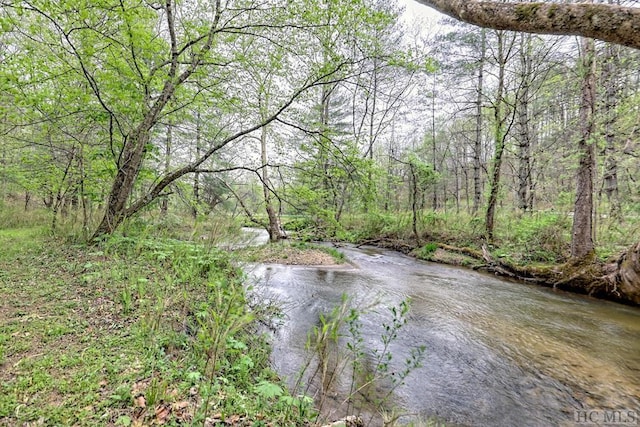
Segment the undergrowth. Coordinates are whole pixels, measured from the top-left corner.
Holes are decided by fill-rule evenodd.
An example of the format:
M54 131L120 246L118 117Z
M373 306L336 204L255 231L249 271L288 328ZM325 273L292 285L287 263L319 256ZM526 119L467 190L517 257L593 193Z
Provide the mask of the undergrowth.
M569 258L572 221L572 217L565 212L551 211L542 211L524 214L506 210L498 213L496 221L495 236L493 242L488 242L485 236L483 216L474 216L465 212L425 210L419 213L417 227L420 237L420 242L416 242L412 229L411 216L408 212L393 213L379 212L345 215L341 223L340 231L328 237L331 240L347 241L353 243L376 243L381 241L414 243L423 259L431 259L436 248L427 245L440 243L461 248L469 247L479 251L484 244L496 258L503 258L517 264L562 264ZM598 258L603 261L616 256L634 243L640 230L637 221L623 221L618 218L610 218L603 216L595 222L595 241ZM305 229L307 223L298 220L295 224L297 233L313 240L317 224Z
M374 301L369 308L354 308L350 299L344 294L341 303L328 313L320 313L316 326L309 333L306 345L307 359L300 370L293 391L294 395L315 396L315 406L318 411L316 420L321 425L330 420L343 416L357 416L367 425L376 425L381 423L385 426L397 425L398 420L406 415L393 404L396 392L410 374L422 366L426 349L423 345L409 349L407 358L403 362L395 361L391 346L398 339L401 329L406 325L410 301L403 301L398 306L390 307L382 322L379 342L364 342L362 317L375 310L378 305ZM432 419L418 425L435 425Z
M170 425L224 422L240 425L293 425L304 423L313 407L307 402L290 396L269 367L269 349L265 338L257 332L257 322L265 314L259 304L252 304L243 285L243 273L232 264L228 254L211 246L176 240L141 236L115 237L98 246L71 245L39 229L0 229L0 246L9 249L0 252L0 293L5 301L0 312L0 425Z

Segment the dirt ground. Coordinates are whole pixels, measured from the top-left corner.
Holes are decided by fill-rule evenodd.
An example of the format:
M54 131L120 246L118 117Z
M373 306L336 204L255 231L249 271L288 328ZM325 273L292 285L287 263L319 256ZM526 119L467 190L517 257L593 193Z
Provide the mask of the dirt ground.
M336 260L329 254L317 249L303 249L284 246L277 247L265 252L261 258L261 262L268 263L273 263L289 265L337 265Z

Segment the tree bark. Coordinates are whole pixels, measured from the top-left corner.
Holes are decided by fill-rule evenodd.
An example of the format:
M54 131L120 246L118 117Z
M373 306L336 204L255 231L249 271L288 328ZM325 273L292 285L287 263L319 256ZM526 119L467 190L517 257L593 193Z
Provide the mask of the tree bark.
M194 174L193 189L193 196L192 215L195 220L197 218L200 202L200 172L196 170ZM201 158L201 116L199 111L196 116L196 159Z
M521 34L520 60L521 72L520 78L521 82L521 93L517 102L519 135L518 146L518 198L519 208L525 213L532 210L533 206L532 181L532 161L531 157L532 141L532 131L530 123L530 113L529 115L530 104L532 73L531 35L527 35Z
M140 170L144 157L146 144L149 142L150 120L145 120L127 139L121 153L118 170L114 179L103 218L93 235L92 240L94 240L100 236L112 234L125 218L127 202L133 190L134 184Z
M580 110L580 119L581 135L578 145L578 149L580 157L576 180L576 197L574 207L574 211L571 246L571 259L584 259L594 255L593 229L593 185L595 165L595 145L592 139L594 128L595 96L595 45L592 39L582 38L581 42L582 60L581 66L583 75L582 86L582 98Z
M436 72L433 75L431 101L431 128L432 150L433 169L436 174L439 172L438 161L436 127ZM439 208L438 193L438 188L437 184L434 184L432 198L433 210L437 210ZM443 193L443 203L446 208L446 190ZM456 182L456 193L458 189L457 186L457 179Z
M415 0L456 19L478 26L492 29L556 35L574 35L598 39L635 48L640 49L640 8L606 4L566 4L539 2L519 2L509 3L490 1L468 0Z
M602 83L604 86L604 114L605 118L604 129L604 137L605 141L604 154L604 166L603 187L610 206L610 215L618 220L622 220L622 215L618 187L618 163L616 157L616 132L615 127L619 94L618 78L616 75L617 68L619 63L618 58L618 52L619 48L610 44L605 49L605 57L603 58L602 75Z
M509 55L510 48L506 47L504 41L505 34L499 31L497 35L498 44L497 48L498 76L498 84L494 108L494 137L495 151L492 163L492 168L490 178L490 191L485 220L485 227L487 238L490 242L493 241L494 235L495 213L500 186L500 181L502 162L505 147L505 143L508 131L506 126L507 116L506 105L504 97L505 87L505 77L506 65Z
M481 173L482 165L481 161L482 157L482 135L483 119L482 112L484 76L484 70L486 50L486 32L483 28L481 32L480 60L478 70L478 81L476 103L476 123L474 147L473 158L473 169L474 195L472 213L474 216L478 213L482 199L482 186Z
M172 124L168 122L166 130L165 153L164 175L169 174L171 162L172 144L173 135L172 134ZM168 212L168 196L166 196L162 199L161 208L161 215L166 216Z
M418 197L418 180L414 164L410 161L408 165L411 176L411 199L412 221L412 230L415 238L420 246L420 237L417 229L418 215L418 207L417 203Z
M264 203L268 218L268 225L267 230L269 234L269 238L270 242L276 242L284 238L284 234L277 214L272 203L271 190L269 186L267 150L267 128L265 125L261 130L261 135L260 139L261 145L261 159L262 163L261 178L263 189Z

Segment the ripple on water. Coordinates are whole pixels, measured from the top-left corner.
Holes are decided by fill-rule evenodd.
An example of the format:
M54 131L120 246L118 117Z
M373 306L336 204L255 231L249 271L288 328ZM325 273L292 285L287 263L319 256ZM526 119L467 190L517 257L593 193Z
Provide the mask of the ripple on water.
M382 324L389 319L386 307L410 297L412 302L408 324L400 333L392 348L393 368L399 370L412 347L422 345L427 347L424 367L414 372L394 396L396 403L409 413L440 417L451 423L464 425L519 426L571 425L575 410L581 408L640 409L640 310L523 284L510 282L477 272L422 262L394 253L377 250L346 249L347 255L358 267L345 270L303 269L280 266L256 271L264 285L286 301L286 320L274 343L274 359L285 375L293 375L305 359L304 344L308 331L317 323L318 315L339 304L343 293L352 297L355 305L367 312L362 318L362 332L370 351L378 345Z

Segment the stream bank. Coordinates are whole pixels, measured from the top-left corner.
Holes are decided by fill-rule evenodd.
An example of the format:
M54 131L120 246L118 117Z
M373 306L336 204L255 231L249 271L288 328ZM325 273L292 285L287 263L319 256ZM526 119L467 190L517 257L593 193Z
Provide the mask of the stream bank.
M274 332L272 362L277 371L294 387L300 370L310 358L305 345L310 330L347 296L353 307L363 312L361 330L367 360L374 359L385 323L389 322L389 309L409 299L412 306L406 324L390 347L392 372L400 372L413 347L426 345L426 357L422 368L415 370L394 393L385 410L401 414L400 422L439 419L451 425L486 426L572 426L583 411L607 411L628 410L640 416L640 404L637 393L640 387L640 311L636 308L525 284L518 285L482 272L425 262L398 253L377 248L343 246L350 264L340 267L313 267L266 264L255 265L249 272L262 295L281 301L284 308L283 325ZM346 415L358 415L352 407L340 407L339 403L352 401L338 394L332 398L334 419ZM313 395L322 386L313 382L307 391ZM379 384L383 393L390 384ZM364 412L378 410L359 407Z
M599 261L594 256L581 260L572 260L559 264L520 265L492 255L485 244L481 249L466 247L458 247L443 243L429 243L425 245L413 239L398 239L381 237L360 242L357 246L371 245L379 248L393 250L422 260L485 271L503 277L529 283L629 305L640 308L640 244L633 246L618 256L605 262Z

